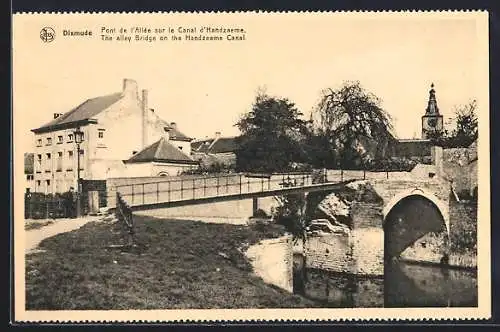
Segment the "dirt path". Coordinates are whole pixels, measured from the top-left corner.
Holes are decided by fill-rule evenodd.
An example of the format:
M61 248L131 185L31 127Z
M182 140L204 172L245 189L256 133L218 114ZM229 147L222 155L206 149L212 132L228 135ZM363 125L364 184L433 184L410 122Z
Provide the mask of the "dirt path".
M36 248L42 240L56 235L62 233L68 232L79 228L89 222L99 220L103 218L102 216L94 216L92 217L85 217L73 219L61 219L56 221L52 224L42 227L38 229L29 230L25 231L25 252L26 254L30 252Z

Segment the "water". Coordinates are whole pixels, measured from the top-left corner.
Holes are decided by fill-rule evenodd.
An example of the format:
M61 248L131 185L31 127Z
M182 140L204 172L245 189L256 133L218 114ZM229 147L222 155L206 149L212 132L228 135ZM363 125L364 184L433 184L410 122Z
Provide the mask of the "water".
M477 277L474 271L427 265L419 265L400 262L392 263L385 265L384 277L351 275L319 270L303 269L302 255L294 255L294 292L315 301L325 307L347 308L354 307L477 307Z

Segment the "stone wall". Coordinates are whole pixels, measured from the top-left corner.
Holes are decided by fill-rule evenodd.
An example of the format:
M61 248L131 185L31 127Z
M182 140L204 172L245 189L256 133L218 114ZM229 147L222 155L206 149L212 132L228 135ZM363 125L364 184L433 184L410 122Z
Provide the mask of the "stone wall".
M355 264L352 258L352 251L350 234L340 234L342 233L316 237L309 237L306 242L304 250L306 257L306 268L321 269L341 273L354 273L355 269Z
M287 235L276 239L269 239L260 241L259 243L249 247L246 253L246 255L254 269L254 273L263 279L267 283L277 286L290 292L293 292L293 266L292 237Z
M443 149L443 176L453 181L453 186L456 192L459 193L463 191L469 191L471 186L470 165L469 167L470 159L470 155L471 151L467 148L454 148L450 149Z

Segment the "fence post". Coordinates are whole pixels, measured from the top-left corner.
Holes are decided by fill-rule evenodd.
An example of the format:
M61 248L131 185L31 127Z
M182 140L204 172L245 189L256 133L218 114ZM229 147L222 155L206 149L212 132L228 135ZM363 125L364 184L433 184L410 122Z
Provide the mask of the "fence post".
M156 194L157 198L157 204L159 201L159 182L157 182L157 189L156 187L157 191L157 196Z
M264 179L265 178L261 177L261 191L264 191Z
M242 176L240 173L239 178L239 192L241 196L242 193Z
M270 177L268 179L268 190L272 189L270 188L271 182L271 177L273 175L270 175Z
M206 196L206 177L204 177L203 180L203 195Z
M183 180L182 179L180 180L181 186L181 201L183 198Z
M171 185L170 181L166 182L168 183L168 190L167 188L168 194L168 202L172 201L171 200Z
M216 192L216 196L220 195L219 194L219 176L217 176L216 179L217 179Z
M229 180L228 182L229 177L227 175L226 177L226 193L228 193L228 184Z
M142 203L145 204L145 185L143 182L142 187Z
M132 195L131 204L135 203L134 202L134 184L132 184L131 189L131 193Z
M343 169L341 169L341 182L343 182Z
M250 192L250 180L247 176L247 182L248 192Z
M49 202L46 196L45 198L45 205L46 211L45 216L47 220L49 217Z
M193 178L193 184L192 182L193 186L193 199L195 199L195 178Z
M363 180L366 180L366 171L367 170L363 169Z

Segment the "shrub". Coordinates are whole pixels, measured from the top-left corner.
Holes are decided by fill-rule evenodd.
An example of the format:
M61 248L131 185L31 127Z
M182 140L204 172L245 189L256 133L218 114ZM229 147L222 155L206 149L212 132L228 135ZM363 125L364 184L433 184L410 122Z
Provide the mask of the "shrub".
M306 225L305 211L306 199L304 194L294 194L281 197L281 205L273 211L273 217L276 222L277 223L284 226L287 232L291 233L295 240L304 238L304 233Z

